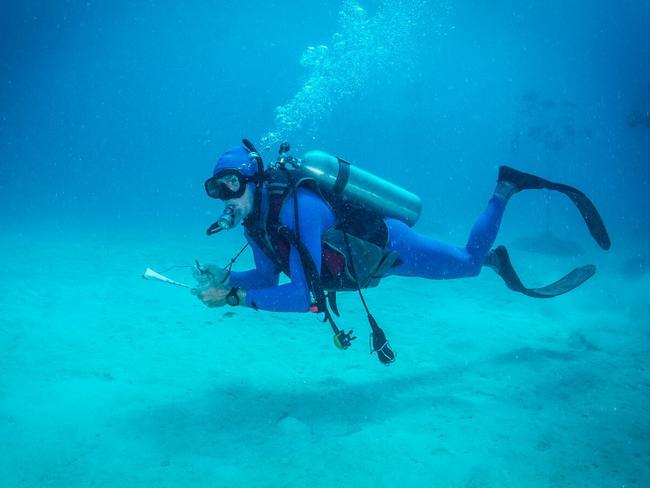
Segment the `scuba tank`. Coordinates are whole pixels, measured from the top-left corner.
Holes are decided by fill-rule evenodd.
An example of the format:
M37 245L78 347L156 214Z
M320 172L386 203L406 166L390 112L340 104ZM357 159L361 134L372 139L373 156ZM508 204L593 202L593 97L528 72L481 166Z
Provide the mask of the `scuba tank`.
M402 188L345 161L322 151L314 150L306 153L302 159L288 158L280 158L278 163L282 165L290 162L300 179L309 179L314 181L320 189L335 198L373 211L382 216L397 219L412 227L416 223L420 216L422 205L421 199L416 195Z

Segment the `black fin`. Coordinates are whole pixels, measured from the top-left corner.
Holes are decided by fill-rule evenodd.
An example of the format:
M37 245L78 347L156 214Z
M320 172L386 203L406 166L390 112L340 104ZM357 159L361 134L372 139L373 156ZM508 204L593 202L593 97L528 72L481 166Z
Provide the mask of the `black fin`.
M495 270L502 278L507 286L512 290L536 298L550 298L564 294L576 288L594 275L596 268L592 265L586 265L575 269L560 279L548 285L538 288L529 288L525 287L516 273L513 267L506 249L504 246L500 246L489 253L484 265L488 266Z
M611 241L603 221L598 211L593 203L584 193L568 185L558 184L553 183L549 189L558 191L564 193L574 204L578 209L582 216L591 234L602 249L607 250L611 247Z
M581 214L591 234L601 248L607 251L611 246L611 242L604 223L598 211L593 203L582 191L568 185L553 182L531 174L523 172L507 166L500 166L498 181L506 181L514 184L518 191L529 189L545 189L557 191L566 195L574 204Z

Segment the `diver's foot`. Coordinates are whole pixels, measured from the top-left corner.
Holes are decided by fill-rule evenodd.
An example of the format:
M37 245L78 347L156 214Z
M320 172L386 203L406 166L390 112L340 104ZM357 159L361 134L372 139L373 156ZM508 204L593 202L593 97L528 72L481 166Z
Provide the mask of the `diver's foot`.
M501 270L501 262L499 257L496 251L493 249L488 252L482 265L493 269L498 274Z
M532 189L538 189L549 188L553 183L532 174L523 172L507 166L500 166L495 194L501 197L506 201L513 195L523 190Z

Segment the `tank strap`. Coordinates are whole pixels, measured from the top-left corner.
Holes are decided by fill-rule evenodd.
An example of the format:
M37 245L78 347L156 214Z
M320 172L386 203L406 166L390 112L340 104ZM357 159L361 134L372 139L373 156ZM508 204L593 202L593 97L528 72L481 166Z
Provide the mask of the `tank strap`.
M337 157L339 165L339 171L333 187L332 191L336 196L341 195L345 188L348 182L350 174L350 163Z

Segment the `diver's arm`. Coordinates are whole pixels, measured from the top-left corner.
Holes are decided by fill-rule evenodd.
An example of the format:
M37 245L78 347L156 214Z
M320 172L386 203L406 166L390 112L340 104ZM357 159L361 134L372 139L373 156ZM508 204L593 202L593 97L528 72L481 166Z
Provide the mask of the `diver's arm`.
M249 244L253 252L255 268L251 270L240 272L230 272L229 286L233 287L237 287L245 289L262 288L277 286L279 281L279 275L274 264L264 253L261 249L252 239L248 239Z
M256 309L280 312L305 312L309 311L310 303L310 295L299 255L295 248L291 247L290 263L292 278L291 282L283 285L261 289L252 289L246 290L244 303L248 306ZM315 249L307 247L312 255ZM318 250L320 253L320 242L318 242Z
M212 285L206 288L201 287L192 291L207 307L220 307L227 304L227 296L234 288L238 298L237 303L243 305L246 301L246 289L274 287L278 285L279 275L273 262L266 256L258 245L250 239L248 239L253 252L256 268L254 269L242 272L231 272L228 277L225 283L221 285Z
M290 253L290 261L291 283L262 289L248 289L245 298L245 304L257 309L282 312L305 312L309 311L311 297L299 252L292 245ZM322 200L312 193L305 190L298 190L300 237L312 258L319 273L321 268L321 237L324 231L334 223L334 218L331 211ZM295 224L293 200L289 199L283 207L280 221L295 232Z

